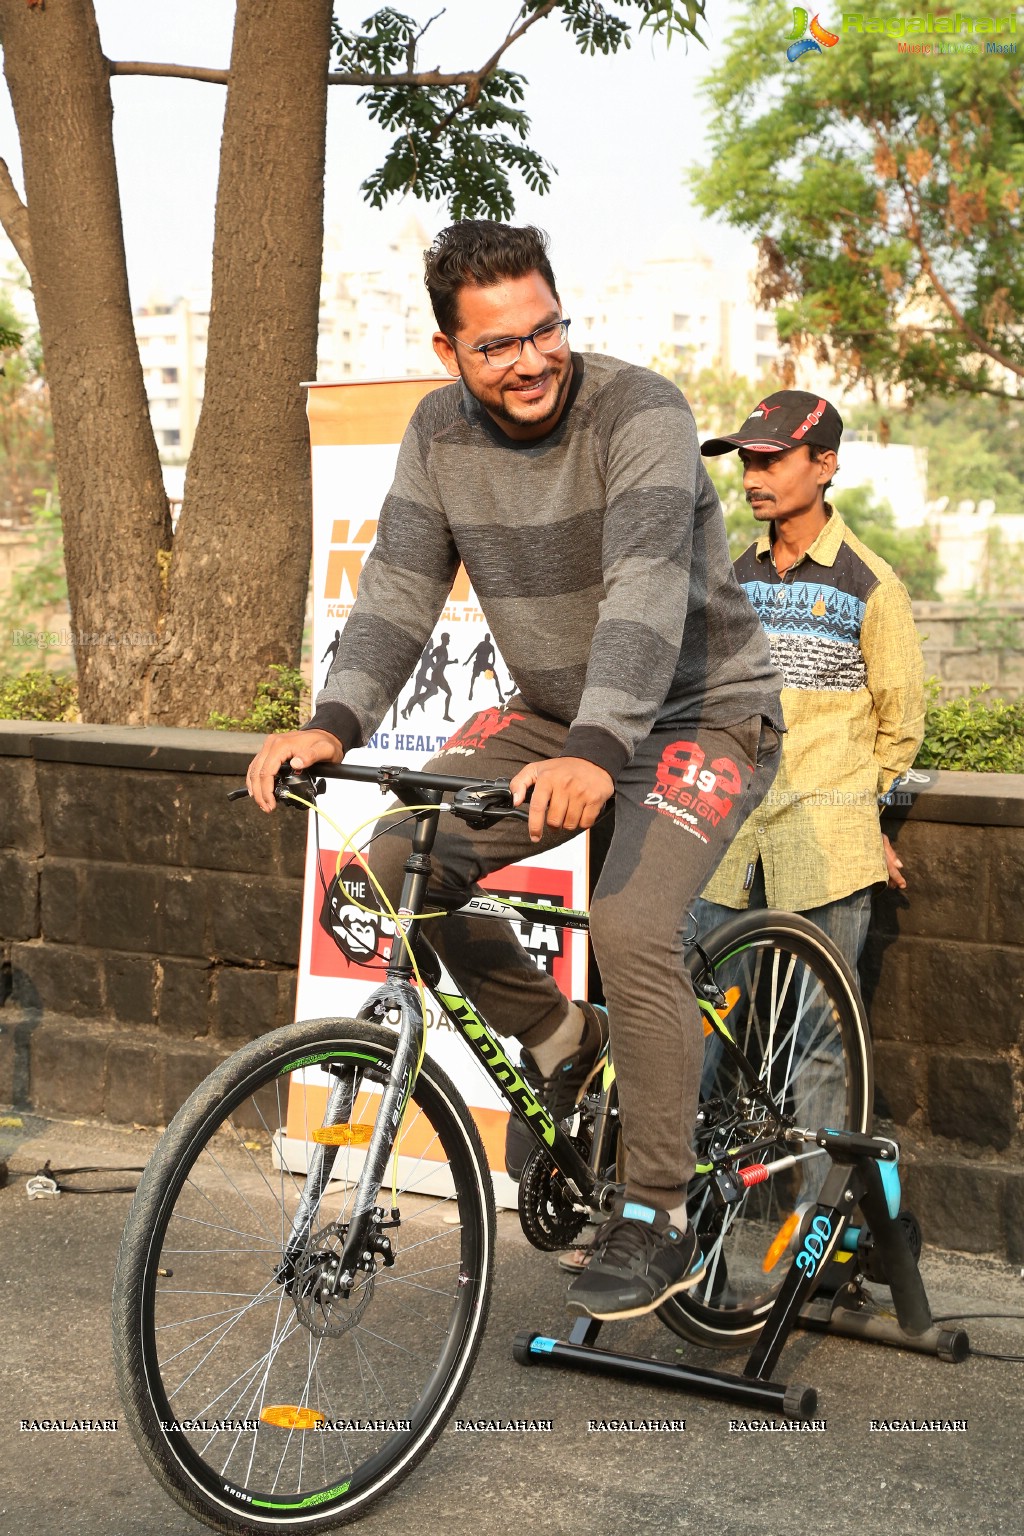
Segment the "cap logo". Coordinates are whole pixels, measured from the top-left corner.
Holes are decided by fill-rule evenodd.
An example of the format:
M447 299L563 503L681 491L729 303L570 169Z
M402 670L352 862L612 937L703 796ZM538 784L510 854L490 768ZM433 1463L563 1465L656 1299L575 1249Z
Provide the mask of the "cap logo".
M824 399L819 399L815 408L810 411L804 420L791 435L791 439L798 441L802 439L808 430L819 423L828 403Z
M781 409L781 405L769 406L764 402L760 402L758 406L752 411L747 419L749 420L762 417L767 417L773 411Z

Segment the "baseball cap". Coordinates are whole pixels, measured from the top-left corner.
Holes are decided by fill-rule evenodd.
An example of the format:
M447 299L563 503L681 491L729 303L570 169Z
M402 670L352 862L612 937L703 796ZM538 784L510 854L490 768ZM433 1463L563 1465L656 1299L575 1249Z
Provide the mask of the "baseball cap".
M759 402L735 434L707 440L701 444L701 453L710 456L720 455L742 447L758 452L776 453L804 444L817 446L838 451L844 423L835 407L815 393L796 390L783 390L774 393Z

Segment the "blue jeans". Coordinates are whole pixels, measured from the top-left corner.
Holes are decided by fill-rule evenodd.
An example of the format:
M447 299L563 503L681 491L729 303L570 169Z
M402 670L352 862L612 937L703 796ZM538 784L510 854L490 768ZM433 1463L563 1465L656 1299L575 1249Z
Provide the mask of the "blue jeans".
M845 1072L839 1035L834 1032L820 1039L808 1039L801 1025L796 1039L808 1047L793 1088L795 1112L800 1123L813 1130L833 1117L843 1094L842 1083ZM835 945L858 978L858 964L867 936L871 911L871 886L838 900L802 911L801 915L815 924ZM700 897L691 908L701 937L737 914L737 910ZM799 1203L816 1200L828 1166L826 1158L801 1163ZM721 1041L708 1038L701 1084L702 1095L711 1093L722 1055ZM764 910L767 905L763 868L759 860L750 893L750 910Z
M801 915L811 921L829 937L842 954L856 977L870 922L872 887L868 886L830 903L801 911ZM699 897L691 909L697 922L699 935L707 933L713 928L737 915L738 909L722 905ZM749 910L767 908L763 867L759 859L750 893Z

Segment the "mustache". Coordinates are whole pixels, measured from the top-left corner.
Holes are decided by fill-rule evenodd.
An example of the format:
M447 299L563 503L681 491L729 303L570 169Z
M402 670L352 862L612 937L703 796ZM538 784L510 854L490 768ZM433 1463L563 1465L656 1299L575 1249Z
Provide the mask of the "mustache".
M748 504L752 504L754 500L772 502L776 502L777 498L770 492L758 490L754 490L749 492L745 493L745 498Z

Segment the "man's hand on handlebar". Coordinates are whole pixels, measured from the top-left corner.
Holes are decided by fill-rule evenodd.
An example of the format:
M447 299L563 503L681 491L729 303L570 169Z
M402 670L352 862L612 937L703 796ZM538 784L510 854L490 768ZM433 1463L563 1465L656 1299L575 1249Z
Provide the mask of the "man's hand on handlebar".
M269 812L275 810L274 787L275 774L287 763L294 769L305 769L322 762L341 763L343 756L343 748L337 738L323 730L295 731L267 737L259 752L249 765L246 778L249 794L262 811Z
M512 778L510 786L517 807L524 802L528 790L533 786L529 818L529 834L532 841L540 841L545 826L570 832L584 830L592 826L614 791L614 782L606 770L586 759L564 757L529 763Z

